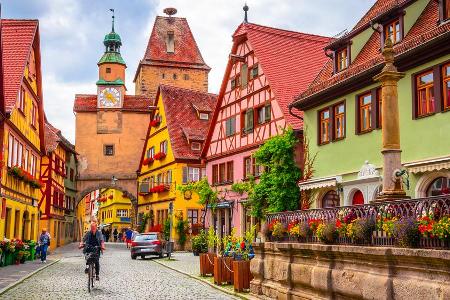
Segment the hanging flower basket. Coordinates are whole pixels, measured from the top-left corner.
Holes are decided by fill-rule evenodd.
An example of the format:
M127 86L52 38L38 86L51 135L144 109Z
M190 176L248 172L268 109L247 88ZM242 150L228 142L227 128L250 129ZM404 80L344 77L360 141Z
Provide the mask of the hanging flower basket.
M145 158L143 161L143 165L149 165L153 163L154 161L154 159L150 157L151 158Z
M151 127L158 127L160 124L160 120L156 119L155 119L151 121L150 124Z
M165 158L166 157L166 153L162 152L158 152L160 153L156 153L154 156L154 159L157 160L161 160Z

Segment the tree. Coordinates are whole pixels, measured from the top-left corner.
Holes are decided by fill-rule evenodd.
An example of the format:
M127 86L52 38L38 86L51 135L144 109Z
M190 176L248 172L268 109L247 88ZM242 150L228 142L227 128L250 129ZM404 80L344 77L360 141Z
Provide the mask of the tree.
M252 207L252 214L260 219L267 213L298 209L300 194L297 183L301 176L300 168L296 165L294 157L295 146L299 142L295 135L293 129L289 127L281 135L275 136L266 141L254 154L257 164L262 165L266 171L261 174L259 183L255 185L252 192L249 196L250 203Z

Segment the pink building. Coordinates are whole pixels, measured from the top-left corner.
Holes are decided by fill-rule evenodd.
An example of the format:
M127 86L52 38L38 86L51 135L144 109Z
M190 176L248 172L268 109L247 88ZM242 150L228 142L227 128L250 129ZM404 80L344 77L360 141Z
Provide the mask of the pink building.
M221 201L213 216L210 209L206 221L208 226L213 224L221 234L229 233L232 227L236 227L239 234L243 233L255 222L244 205L248 197L230 191L232 184L244 180L250 175L258 178L263 170L260 166L256 165L252 155L265 140L281 133L289 124L301 136L302 128L301 111L289 112L288 104L309 85L324 64L323 49L329 42L330 38L267 27L244 22L237 29L233 35L233 44L222 83L217 104L203 152L206 159L208 180L221 191L220 196Z

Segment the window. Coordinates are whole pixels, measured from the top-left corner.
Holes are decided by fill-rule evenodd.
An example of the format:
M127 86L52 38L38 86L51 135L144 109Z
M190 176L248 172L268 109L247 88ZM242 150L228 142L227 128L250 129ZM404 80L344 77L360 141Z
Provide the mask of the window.
M128 210L126 209L117 209L116 216L119 217L128 217Z
M341 103L334 106L334 138L337 139L341 139L345 137L345 103Z
M442 4L441 8L440 8L442 12L441 14L442 18L441 17L442 21L444 21L450 19L450 0L444 0L439 2Z
M146 158L153 158L155 153L154 148L155 147L150 147L152 148L147 149L146 156Z
M109 68L106 68L106 72L107 74L111 73L111 68L107 67Z
M266 122L269 122L271 118L271 105L269 104L266 105L258 109L257 113L258 115L258 124L262 124Z
M219 182L222 183L226 181L226 165L225 163L221 163L220 165L219 163Z
M31 125L34 127L36 127L37 114L38 112L36 104L33 101L31 111Z
M25 98L26 92L24 88L22 86L19 91L18 97L19 107L20 110L23 114L25 111Z
M212 166L212 183L215 184L219 183L218 169L218 165L216 164Z
M339 206L340 202L339 196L335 190L330 190L332 191L329 191L323 196L322 201L322 208L332 207L336 207Z
M12 161L13 166L14 166L18 165L18 159L17 155L18 151L18 145L19 143L17 139L14 139L13 150L12 157L13 155L13 163Z
M242 88L246 88L247 87L248 79L248 66L245 62L241 67L241 73L240 71L241 77L241 86Z
M184 74L183 76L184 80L189 80L189 75L188 74Z
M191 225L199 223L198 220L198 210L194 209L188 209L187 212L187 218L189 222Z
M197 142L192 142L191 147L192 150L196 151L201 150L201 143Z
M188 170L188 178L189 182L195 182L199 180L200 178L200 170L199 168L189 167Z
M171 184L172 182L172 170L168 170L167 172L166 179L167 184Z
M381 88L377 88L376 90L377 106L376 110L377 112L377 128L381 128L382 126L382 93Z
M29 151L28 149L24 151L23 164L25 170L29 172L30 168L29 167Z
M20 143L18 145L18 151L17 162L19 167L22 167L23 165L23 145L24 144Z
M253 131L254 121L254 113L253 109L248 109L247 111L243 112L243 117L244 123L242 127L243 129L243 134L245 134L249 133Z
M161 142L160 145L160 152L167 154L167 146L168 144L166 139L165 141Z
M235 89L235 88L240 86L240 77L241 76L237 75L232 79L231 80L231 90Z
M258 65L254 66L253 67L251 70L250 75L250 79L254 79L254 78L258 77Z
M230 161L226 163L226 181L229 182L233 182L233 161Z
M161 75L162 79L165 79L165 73L162 73Z
M104 145L104 155L107 156L113 156L114 154L114 145Z
M225 132L227 137L234 135L236 131L236 117L231 117L225 121L226 132Z
M7 165L8 167L12 167L13 165L13 154L14 140L15 140L13 135L10 132L8 142L8 160Z
M173 79L176 80L177 78L177 74L174 73L173 75Z
M348 66L349 59L348 58L348 50L346 46L346 48L336 51L336 71L338 72L343 70L347 68Z
M365 132L372 129L371 123L372 107L372 100L371 93L367 93L358 97L359 111L359 126L360 132Z
M71 168L70 171L70 181L74 181L74 169Z
M400 41L401 41L401 36L400 23L399 19L397 19L385 25L384 30L384 38L386 41L389 37L393 43L394 44Z
M209 114L207 113L199 113L199 118L202 120L209 120Z
M449 195L450 193L450 178L442 177L438 177L440 178L435 179L429 186L427 190L427 195L428 197L432 196Z
M323 110L319 112L320 120L320 135L319 144L329 143L330 139L330 115L328 107L327 109Z
M167 53L174 53L174 32L172 31L168 31L167 34L166 47Z
M244 178L247 178L252 175L252 161L251 157L245 157L244 160Z
M443 91L444 109L450 109L450 63L445 65L444 65L442 69L443 85ZM450 0L449 1L446 2L449 2Z
M33 154L31 155L30 166L30 173L35 177L36 177L37 163L37 157Z
M435 104L433 82L433 71L428 71L416 76L416 83L417 105L417 116L425 116L431 114L435 112Z

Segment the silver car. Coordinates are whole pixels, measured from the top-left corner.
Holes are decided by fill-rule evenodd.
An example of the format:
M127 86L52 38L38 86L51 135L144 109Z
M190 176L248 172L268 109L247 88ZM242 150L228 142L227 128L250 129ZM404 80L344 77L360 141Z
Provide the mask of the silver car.
M137 235L134 238L131 245L131 259L136 259L139 255L142 259L149 255L157 255L162 258L165 253L165 247L166 241L162 237L161 233L153 232L148 232L150 233L145 233Z

